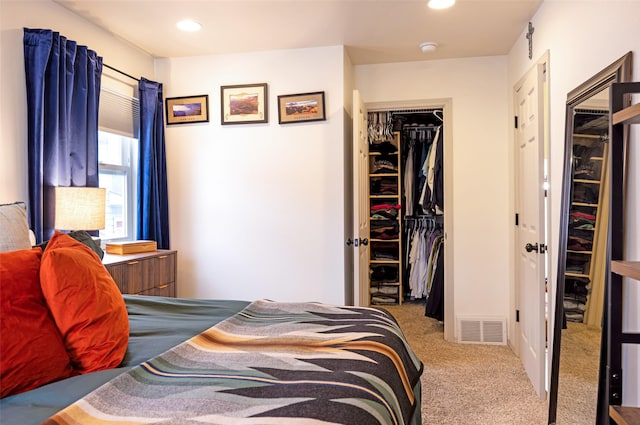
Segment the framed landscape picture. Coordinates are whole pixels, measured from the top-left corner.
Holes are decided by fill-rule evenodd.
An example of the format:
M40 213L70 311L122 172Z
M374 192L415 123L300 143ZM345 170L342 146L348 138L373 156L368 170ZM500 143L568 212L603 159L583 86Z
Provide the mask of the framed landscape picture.
M166 98L166 120L168 125L175 124L179 124L205 122L209 121L208 95L196 95L198 96L193 96Z
M268 110L267 83L255 84L221 86L221 124L235 124L264 123L268 123Z
M324 92L314 92L310 93L306 93L286 95L282 95L278 96L278 108L279 124L326 120L325 111Z

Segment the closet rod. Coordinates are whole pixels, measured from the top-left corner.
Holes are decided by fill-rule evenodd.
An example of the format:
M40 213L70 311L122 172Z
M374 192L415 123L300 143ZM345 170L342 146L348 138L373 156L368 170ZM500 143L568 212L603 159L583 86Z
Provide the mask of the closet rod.
M404 219L408 227L419 223L425 226L429 229L443 229L443 220L438 218L443 216L405 216Z
M394 110L390 112L393 114L403 115L406 114L418 114L431 113L438 112L442 113L444 109L440 108L432 108L428 109L416 109L398 110Z
M141 80L139 79L134 77L124 72L105 63L103 63L103 66L108 68L125 76L129 78L139 82Z
M442 224L443 222L443 216L441 215L425 215L423 216L405 216L404 219L406 221L411 221L415 222L420 221L430 223L438 224Z
M392 116L395 115L401 115L422 114L426 114L430 113L442 122L443 120L443 109L439 108L432 108L428 109L416 109L404 111L391 111Z
M422 130L422 131L429 130L434 130L442 126L442 124L437 125L433 124L430 124L422 126L417 125L417 126L408 125L401 130L405 131L409 131Z
M443 217L443 215L414 215L410 216L405 216L404 219L407 220L425 220L442 221Z

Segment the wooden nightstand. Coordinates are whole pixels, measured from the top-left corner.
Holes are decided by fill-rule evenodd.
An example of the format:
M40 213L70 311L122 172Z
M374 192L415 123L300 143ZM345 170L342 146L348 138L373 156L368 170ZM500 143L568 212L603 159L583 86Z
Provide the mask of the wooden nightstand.
M103 263L113 278L123 294L129 294L176 297L177 281L176 273L177 267L177 250L159 250L157 251L124 255L104 254Z

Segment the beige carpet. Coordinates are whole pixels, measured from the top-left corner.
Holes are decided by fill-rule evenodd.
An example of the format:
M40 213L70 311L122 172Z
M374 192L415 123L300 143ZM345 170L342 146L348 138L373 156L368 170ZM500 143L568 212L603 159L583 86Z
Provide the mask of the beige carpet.
M424 303L405 303L401 306L384 307L395 316L400 324L410 344L425 365L422 381L422 417L423 425L539 425L546 424L548 412L547 402L538 398L533 389L519 360L508 346L469 344L460 344L445 342L443 336L443 325L436 320L424 316ZM581 422L567 422L566 425L574 425Z
M600 330L588 327L583 324L568 322L567 328L562 331L560 367L561 372L558 388L558 401L557 424L591 425L596 423L597 391L600 347Z

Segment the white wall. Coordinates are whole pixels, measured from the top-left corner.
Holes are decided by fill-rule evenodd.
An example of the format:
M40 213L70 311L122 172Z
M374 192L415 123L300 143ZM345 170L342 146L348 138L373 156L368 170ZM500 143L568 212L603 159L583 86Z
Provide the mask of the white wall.
M551 227L552 238L550 244L552 250L550 283L555 291L559 222L564 145L565 106L567 93L629 51L633 51L634 81L640 81L640 2L611 0L603 1L586 1L546 0L531 21L534 27L532 60L528 59L528 46L524 31L509 55L509 91L517 81L547 49L550 53L550 153L551 167L550 171ZM640 225L640 183L638 170L640 166L640 128L633 126L629 156L628 192L627 205L626 257L632 260L640 260L640 239L638 230ZM640 350L638 346L624 348L623 365L624 376L623 403L640 406ZM630 308L625 308L624 327L629 330L640 331L640 286L627 284L626 293Z
M1 0L0 5L0 94L0 152L0 202L13 202L17 200L27 200L28 194L27 165L27 114L23 46L22 41L24 27L50 29L59 32L67 38L88 46L102 56L104 62L135 76L143 76L154 79L154 63L151 56L106 32L49 0L36 1L26 0Z
M506 56L355 66L356 85L365 103L452 98L453 148L453 182L444 182L453 185L453 199L452 225L455 230L452 241L454 264L454 307L456 315L508 317L508 297L509 279L508 270L509 252L508 227L511 223L506 182L509 177L508 136L510 120L507 115L507 67Z
M344 303L344 212L343 155L344 151L343 72L344 49L340 47L321 48L157 60L158 78L165 83L165 97L209 94L210 123L167 126L166 133L171 239L171 246L178 250L178 294L182 297L252 299L264 297L279 300L311 300L336 303ZM268 83L269 122L265 124L220 125L220 85ZM325 91L327 121L278 125L277 95Z

